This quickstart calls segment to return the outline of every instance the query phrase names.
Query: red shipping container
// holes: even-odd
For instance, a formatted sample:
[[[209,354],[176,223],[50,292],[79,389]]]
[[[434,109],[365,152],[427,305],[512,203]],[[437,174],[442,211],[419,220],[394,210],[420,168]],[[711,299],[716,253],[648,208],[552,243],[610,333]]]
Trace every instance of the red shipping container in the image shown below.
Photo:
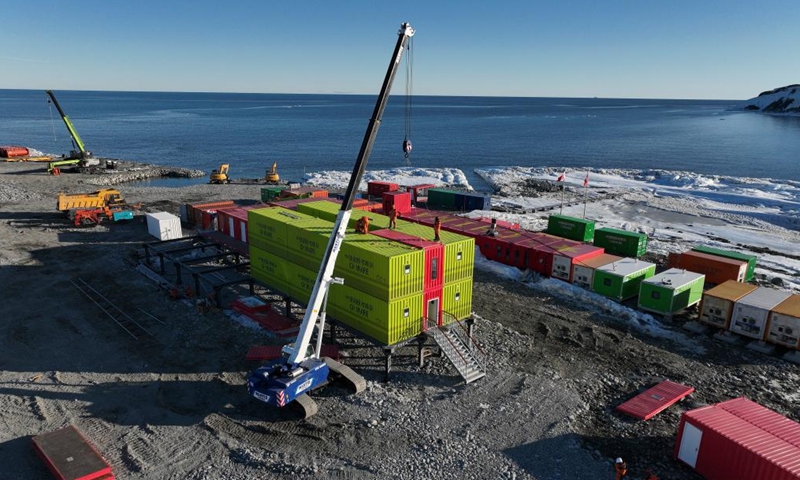
[[[442,326],[442,298],[443,286],[424,290],[423,295],[423,312],[424,316],[432,321],[434,320],[438,326]]]
[[[687,412],[681,416],[673,455],[709,480],[751,479],[756,480],[800,480],[800,424],[745,398],[738,398]]]
[[[248,222],[247,212],[253,209],[239,208],[226,208],[217,212],[217,227],[219,231],[231,237],[246,243],[248,239],[247,221]]]
[[[201,217],[201,215],[198,215],[196,211],[199,209],[207,208],[222,207],[228,207],[236,205],[232,200],[225,200],[227,201],[207,202],[203,202],[192,204],[186,204],[185,207],[188,222],[192,225],[195,225]]]
[[[747,271],[748,262],[719,256],[696,251],[687,251],[675,256],[670,254],[667,261],[673,264],[670,268],[680,268],[692,272],[704,274],[706,278],[704,282],[717,285],[729,280],[740,282],[744,282]]]
[[[406,191],[410,193],[413,204],[415,205],[419,202],[423,203],[427,203],[428,197],[428,189],[437,187],[433,184],[418,184],[420,185],[406,186]]]
[[[580,244],[575,246],[559,250],[554,253],[552,270],[551,275],[552,277],[572,283],[573,265],[580,262],[600,255],[604,252],[604,248],[586,244]]]
[[[29,156],[29,150],[25,147],[19,146],[0,146],[0,157],[11,158]]]
[[[411,195],[407,192],[392,191],[394,192],[384,192],[382,195],[382,207],[384,212],[388,213],[394,207],[398,214],[402,214],[411,211]]]
[[[194,224],[195,228],[203,230],[217,229],[216,219],[219,211],[229,208],[237,208],[234,206],[224,206],[220,207],[196,208],[194,210]]]
[[[441,288],[443,284],[444,270],[444,244],[440,242],[435,242],[427,240],[394,230],[386,229],[383,229],[370,232],[372,234],[418,248],[424,249],[425,274],[423,288],[426,291],[430,289]]]
[[[390,192],[399,190],[399,186],[397,183],[376,181],[368,182],[368,195],[371,196],[381,197],[384,192]]]
[[[521,263],[521,269],[530,269],[549,276],[552,266],[552,251],[550,255],[550,263],[549,270],[541,271],[539,269],[543,269],[547,266],[541,264],[546,261],[545,246],[561,242],[565,239],[544,233],[538,232],[523,232],[526,238],[517,243],[520,249]]]
[[[498,219],[495,219],[497,227],[502,227],[511,229],[516,230],[520,230],[520,226],[519,224],[506,221]],[[480,217],[475,220],[481,221],[479,222],[491,224],[493,219],[489,217]]]
[[[530,248],[528,258],[528,263],[526,267],[546,276],[550,276],[552,273],[554,256],[557,252],[582,244],[579,242],[565,239],[561,239],[549,244],[542,244],[538,243]]]

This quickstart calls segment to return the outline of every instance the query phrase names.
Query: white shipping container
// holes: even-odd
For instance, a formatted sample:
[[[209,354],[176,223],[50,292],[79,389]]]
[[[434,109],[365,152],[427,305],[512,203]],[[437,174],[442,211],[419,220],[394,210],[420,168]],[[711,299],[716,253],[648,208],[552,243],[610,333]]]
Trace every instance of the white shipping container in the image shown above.
[[[182,232],[180,218],[167,212],[158,212],[154,213],[146,213],[148,232],[160,240],[169,240],[183,237]]]
[[[766,325],[769,314],[772,309],[792,295],[787,292],[765,288],[760,288],[741,298],[736,302],[730,324],[729,330],[747,337],[753,338],[759,340],[765,340],[766,329]]]

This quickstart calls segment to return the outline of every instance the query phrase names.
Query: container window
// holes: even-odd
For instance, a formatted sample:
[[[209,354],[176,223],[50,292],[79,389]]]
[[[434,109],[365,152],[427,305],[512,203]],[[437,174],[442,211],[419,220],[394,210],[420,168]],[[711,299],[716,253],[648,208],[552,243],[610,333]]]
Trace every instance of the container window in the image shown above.
[[[410,265],[406,264],[404,268],[404,274],[408,275],[409,274],[410,274],[411,269]]]
[[[455,295],[455,301],[459,301],[460,299],[460,292],[457,292]]]
[[[656,299],[660,299],[660,292],[656,291],[652,291],[651,296],[651,298]]]
[[[457,252],[456,256],[456,260],[458,261],[462,260],[462,252]]]
[[[435,257],[431,259],[431,267],[430,278],[435,281],[438,277],[438,257]]]
[[[409,318],[410,313],[408,308],[405,308],[403,311],[403,316],[407,318],[408,316]]]

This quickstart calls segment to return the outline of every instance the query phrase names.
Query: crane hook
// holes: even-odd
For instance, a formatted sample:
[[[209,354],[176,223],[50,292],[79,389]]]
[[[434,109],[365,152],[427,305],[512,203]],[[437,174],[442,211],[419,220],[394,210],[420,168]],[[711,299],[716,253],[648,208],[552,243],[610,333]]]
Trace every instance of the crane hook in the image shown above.
[[[405,158],[409,158],[410,153],[412,149],[412,144],[410,140],[406,138],[403,142],[403,146],[402,147],[405,154]]]

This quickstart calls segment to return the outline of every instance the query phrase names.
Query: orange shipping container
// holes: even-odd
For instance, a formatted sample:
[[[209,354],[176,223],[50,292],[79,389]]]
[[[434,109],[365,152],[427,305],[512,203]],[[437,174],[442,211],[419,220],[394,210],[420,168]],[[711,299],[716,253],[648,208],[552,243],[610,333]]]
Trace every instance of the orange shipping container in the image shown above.
[[[672,268],[680,268],[689,271],[702,274],[706,276],[706,283],[717,285],[729,280],[733,280],[739,282],[743,282],[747,272],[747,262],[718,256],[695,251],[688,251],[680,254],[676,264]],[[670,257],[670,262],[674,259]]]
[[[786,346],[793,349],[800,350],[800,295],[794,294],[782,302],[771,310],[769,320],[767,331],[767,341],[777,344]]]
[[[702,298],[699,309],[700,313],[699,320],[706,324],[726,330],[728,329],[733,312],[733,308],[736,301],[758,288],[757,286],[738,282],[733,280],[729,280],[705,292]]]

